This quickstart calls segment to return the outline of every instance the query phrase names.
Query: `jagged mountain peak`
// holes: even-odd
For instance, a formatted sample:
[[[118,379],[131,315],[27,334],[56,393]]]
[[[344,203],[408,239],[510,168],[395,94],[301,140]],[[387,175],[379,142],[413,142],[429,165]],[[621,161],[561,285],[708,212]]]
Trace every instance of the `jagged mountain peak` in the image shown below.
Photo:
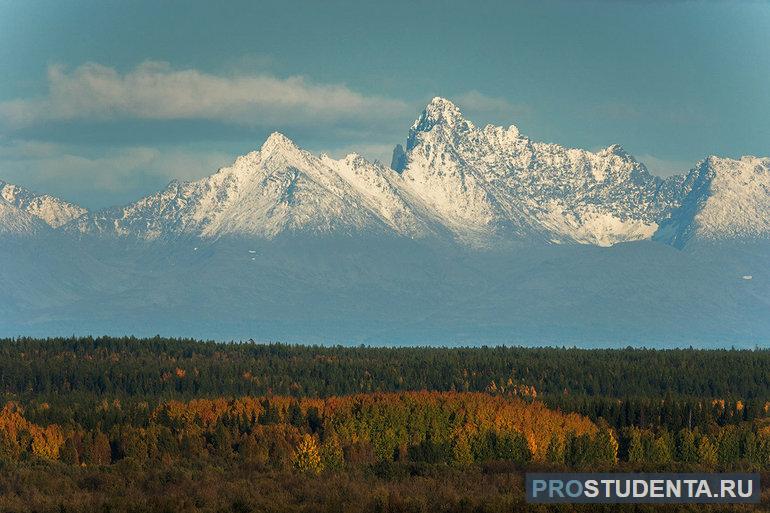
[[[597,155],[604,156],[614,155],[623,158],[635,160],[620,144],[613,144],[598,152]]]
[[[459,122],[465,121],[459,108],[450,100],[440,97],[434,97],[428,104],[421,115],[415,123],[415,128],[423,123],[433,125],[440,123],[444,123],[449,125],[453,125]]]
[[[87,209],[48,194],[38,194],[23,187],[0,180],[0,197],[12,205],[43,221],[53,228],[57,228],[86,213]]]
[[[299,147],[289,138],[280,132],[275,131],[271,133],[260,148],[260,153],[269,154],[269,153],[287,151],[293,152],[300,151]]]
[[[7,200],[2,196],[0,196],[0,236],[26,237],[38,235],[51,229],[41,219],[16,206]]]
[[[277,166],[284,165],[292,165],[297,166],[315,157],[308,152],[302,149],[289,138],[280,132],[273,132],[265,141],[257,153],[264,166],[265,165]]]
[[[474,123],[466,118],[456,104],[444,97],[434,97],[417,118],[410,129],[410,136],[414,136],[415,132],[430,132],[437,126],[442,128],[444,132],[470,133],[477,129]],[[517,138],[522,137],[517,126],[512,124],[507,127],[502,127],[489,124],[483,128],[483,132],[493,133],[498,136],[503,135],[509,138]]]
[[[215,176],[219,174],[220,180],[229,181],[236,181],[242,184],[254,180],[260,180],[266,168],[278,171],[290,167],[297,168],[307,166],[309,162],[319,159],[301,148],[289,138],[280,132],[274,132],[268,136],[259,149],[236,158],[232,165],[220,168]]]
[[[411,131],[405,151],[394,150],[393,168],[405,177],[405,184],[434,208],[459,232],[471,233],[477,236],[503,235],[508,238],[531,238],[559,243],[572,242],[606,245],[624,241],[648,238],[657,228],[656,222],[677,204],[671,187],[662,187],[660,179],[653,176],[618,144],[595,153],[548,143],[533,142],[512,125],[508,128],[488,125],[481,130],[460,116],[454,105],[438,98],[424,111]]]
[[[349,165],[358,167],[365,166],[372,166],[379,167],[374,163],[370,162],[363,156],[356,152],[352,152],[344,156],[342,160]]]
[[[350,153],[338,161],[327,155],[317,156],[300,148],[284,135],[274,132],[259,149],[237,158],[231,166],[221,168],[213,175],[188,183],[173,182],[163,191],[123,207],[95,213],[69,229],[88,234],[106,234],[113,232],[121,236],[132,236],[148,240],[173,237],[181,235],[214,238],[224,236],[272,238],[287,232],[302,232],[319,234],[336,232],[349,233],[377,232],[420,238],[431,231],[431,221],[414,201],[403,197],[398,174],[380,164],[373,164],[357,153]]]
[[[654,238],[678,247],[684,247],[691,239],[710,240],[739,239],[765,239],[770,237],[770,158],[743,156],[739,160],[711,155],[700,161],[684,180],[683,185],[687,191],[678,208],[662,223]]]
[[[680,246],[694,233],[730,236],[770,234],[768,179],[770,159],[746,156],[738,160],[712,156],[701,161],[686,177],[678,176],[664,180],[653,175],[617,143],[595,152],[529,140],[514,127],[486,126],[479,128],[464,118],[456,104],[438,96],[429,103],[410,130],[406,147],[396,146],[390,168],[370,161],[353,152],[338,160],[303,150],[281,132],[273,132],[258,150],[250,152],[210,176],[194,182],[171,182],[166,189],[129,205],[83,216],[66,226],[67,231],[138,237],[145,239],[180,235],[201,237],[238,236],[273,237],[286,231],[363,233],[373,231],[406,237],[450,236],[464,244],[488,246],[512,240],[606,245],[655,237]],[[68,211],[70,217],[46,217],[27,209],[56,228],[83,213],[83,209]],[[6,187],[4,199],[19,206],[21,195]]]
[[[455,138],[475,128],[474,124],[464,118],[459,108],[449,100],[435,96],[417,118],[410,129],[407,141],[407,151],[412,149],[429,134],[433,134],[433,137],[441,137],[446,139]]]
[[[759,157],[751,155],[745,155],[736,159],[714,155],[710,155],[702,161],[710,166],[717,173],[730,174],[736,176],[748,173],[753,173],[764,174],[770,165],[770,157]]]

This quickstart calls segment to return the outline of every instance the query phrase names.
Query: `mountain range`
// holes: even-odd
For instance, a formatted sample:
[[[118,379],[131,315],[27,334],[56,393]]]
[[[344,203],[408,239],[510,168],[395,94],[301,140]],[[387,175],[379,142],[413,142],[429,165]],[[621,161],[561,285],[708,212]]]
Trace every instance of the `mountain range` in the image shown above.
[[[163,190],[128,205],[92,212],[64,200],[0,181],[0,275],[5,291],[0,302],[0,335],[83,333],[134,333],[352,343],[540,343],[751,346],[770,342],[770,158],[708,156],[686,174],[660,179],[616,144],[595,152],[532,141],[515,127],[474,126],[450,100],[434,98],[411,126],[405,144],[396,146],[390,167],[352,153],[339,160],[305,151],[280,133],[273,133],[262,146],[212,175],[193,182],[172,182]]]

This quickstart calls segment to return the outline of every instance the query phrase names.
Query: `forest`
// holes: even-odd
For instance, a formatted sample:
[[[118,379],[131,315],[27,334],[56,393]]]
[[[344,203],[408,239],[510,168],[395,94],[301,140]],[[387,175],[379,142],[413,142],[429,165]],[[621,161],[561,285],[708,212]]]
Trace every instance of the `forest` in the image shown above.
[[[770,350],[641,349],[589,350],[572,348],[468,347],[329,347],[247,343],[223,343],[157,338],[0,339],[0,511],[489,511],[595,511],[597,506],[533,506],[523,502],[523,473],[528,470],[709,471],[757,471],[767,485],[770,468]],[[703,506],[667,506],[654,511],[701,511]],[[607,507],[604,511],[652,511],[641,506]],[[708,507],[713,511],[751,511],[751,506]],[[770,500],[766,492],[760,509]]]

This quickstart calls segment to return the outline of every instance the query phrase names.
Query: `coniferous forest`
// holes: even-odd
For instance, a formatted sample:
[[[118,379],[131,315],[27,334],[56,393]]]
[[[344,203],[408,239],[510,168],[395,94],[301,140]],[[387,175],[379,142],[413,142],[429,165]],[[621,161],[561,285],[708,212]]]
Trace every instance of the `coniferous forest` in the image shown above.
[[[523,475],[527,470],[688,471],[760,471],[764,490],[770,477],[770,350],[594,350],[520,347],[428,348],[321,347],[163,339],[71,338],[0,340],[0,511],[76,512],[81,511],[195,511],[486,512],[509,511],[748,511],[768,507],[767,492],[761,506],[533,506],[524,502]]]

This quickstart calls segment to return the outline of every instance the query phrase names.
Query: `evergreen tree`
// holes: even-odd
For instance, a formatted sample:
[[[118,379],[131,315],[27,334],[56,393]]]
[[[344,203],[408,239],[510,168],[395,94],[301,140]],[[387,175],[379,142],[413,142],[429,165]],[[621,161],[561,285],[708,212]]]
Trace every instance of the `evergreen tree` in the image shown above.
[[[259,417],[259,423],[263,425],[278,424],[281,420],[279,411],[277,407],[271,403],[267,398],[262,401],[263,413]]]
[[[760,456],[760,448],[755,434],[752,430],[748,429],[743,432],[743,436],[741,442],[741,451],[743,459],[754,465],[761,465],[762,462]]]
[[[663,430],[659,435],[654,438],[651,449],[650,461],[659,465],[665,464],[669,464],[673,461],[674,455],[674,443],[667,431]]]
[[[641,434],[638,429],[631,429],[628,447],[628,463],[642,463],[646,461],[646,453]]]
[[[227,427],[222,422],[218,422],[212,437],[212,443],[215,454],[223,458],[231,458],[233,455],[233,436]]]
[[[109,439],[102,431],[96,431],[84,439],[84,459],[86,464],[93,465],[106,465],[110,464],[112,459],[111,454],[111,447]]]
[[[330,436],[326,436],[320,448],[321,458],[321,464],[322,468],[333,471],[341,470],[344,466],[344,453],[341,445],[339,439],[335,433]]]
[[[683,428],[677,433],[676,444],[676,460],[687,463],[695,463],[699,460],[699,456],[695,433],[689,429]]]
[[[606,427],[599,430],[596,435],[594,441],[593,459],[595,463],[606,465],[612,465],[617,463],[617,457],[618,443],[610,429]]]
[[[66,437],[63,445],[60,451],[59,457],[62,462],[66,464],[73,465],[79,465],[80,459],[77,449],[76,444],[72,435]]]
[[[462,433],[455,437],[452,449],[452,460],[457,466],[464,467],[474,463],[473,455],[470,444],[467,437],[464,433]]]
[[[305,426],[305,417],[300,407],[299,403],[295,400],[290,403],[287,414],[289,423],[290,424],[295,427],[300,428]]]
[[[729,425],[720,430],[718,438],[718,449],[717,447],[718,462],[722,464],[728,464],[736,462],[740,460],[741,454],[740,447],[741,443],[738,431],[735,426]]]
[[[552,434],[547,448],[546,455],[546,461],[550,463],[559,464],[564,464],[565,461],[564,456],[564,444],[555,433]]]

